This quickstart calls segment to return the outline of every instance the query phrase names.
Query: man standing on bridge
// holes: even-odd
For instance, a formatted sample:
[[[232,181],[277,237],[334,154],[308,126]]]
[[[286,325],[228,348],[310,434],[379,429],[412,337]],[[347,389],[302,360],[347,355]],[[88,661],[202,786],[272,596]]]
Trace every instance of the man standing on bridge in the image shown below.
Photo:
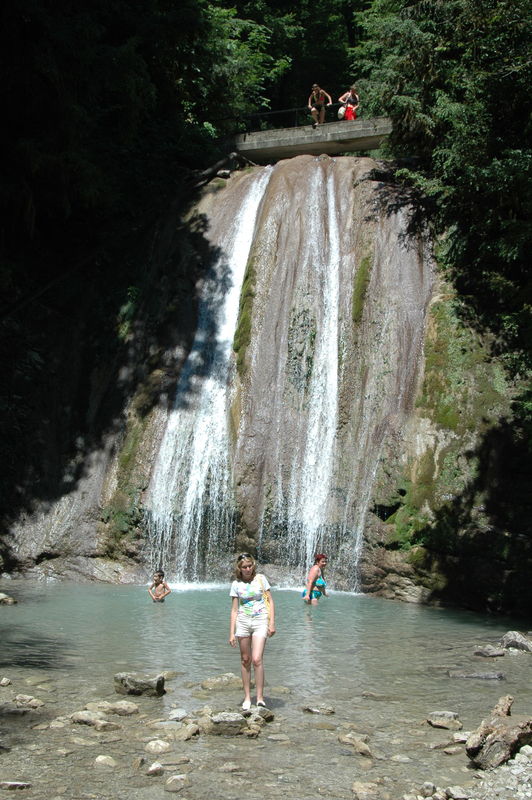
[[[321,89],[317,83],[313,84],[311,93],[308,100],[308,107],[314,120],[311,127],[316,128],[319,124],[323,124],[325,117],[325,107],[332,104],[332,98],[325,90]]]

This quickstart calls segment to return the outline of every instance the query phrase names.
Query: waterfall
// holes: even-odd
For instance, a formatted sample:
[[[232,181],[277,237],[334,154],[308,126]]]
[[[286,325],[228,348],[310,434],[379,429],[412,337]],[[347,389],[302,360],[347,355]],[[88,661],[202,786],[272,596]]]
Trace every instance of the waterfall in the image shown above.
[[[164,565],[177,579],[205,577],[205,569],[220,550],[227,550],[232,543],[234,523],[228,415],[232,392],[232,344],[237,322],[240,292],[251,246],[256,219],[271,170],[266,169],[257,174],[247,174],[242,177],[245,186],[217,205],[217,214],[213,213],[207,237],[219,254],[205,282],[199,301],[197,332],[189,355],[180,375],[174,406],[169,415],[152,475],[146,504],[148,521],[150,559],[153,566]]]
[[[413,411],[419,378],[426,312],[432,289],[431,262],[422,236],[407,236],[408,212],[393,198],[388,205],[379,184],[367,177],[374,164],[370,159],[299,156],[270,167],[233,176],[224,189],[199,202],[209,222],[206,238],[219,255],[208,275],[200,297],[197,334],[179,379],[174,408],[169,412],[146,501],[151,565],[164,565],[173,577],[183,580],[218,576],[236,547],[257,549],[260,560],[285,566],[292,580],[302,580],[317,550],[328,552],[336,575],[345,588],[355,589],[366,518],[380,476],[390,474],[384,462],[389,457],[398,469],[404,428]],[[247,263],[252,264],[247,291],[250,339],[239,351],[239,375],[234,367],[233,340],[238,320],[240,292]]]
[[[289,480],[282,488],[283,458],[278,450],[279,462],[276,477],[275,503],[271,515],[275,525],[281,524],[285,531],[281,548],[284,560],[295,566],[311,563],[319,541],[323,538],[323,527],[328,519],[329,501],[335,458],[338,394],[339,280],[341,225],[345,221],[339,211],[335,188],[336,176],[333,170],[324,178],[321,170],[315,169],[310,181],[307,203],[304,210],[306,232],[305,243],[299,253],[299,277],[302,293],[313,306],[312,353],[308,376],[303,391],[299,392],[295,422],[299,430],[300,448],[295,448],[290,455]]]

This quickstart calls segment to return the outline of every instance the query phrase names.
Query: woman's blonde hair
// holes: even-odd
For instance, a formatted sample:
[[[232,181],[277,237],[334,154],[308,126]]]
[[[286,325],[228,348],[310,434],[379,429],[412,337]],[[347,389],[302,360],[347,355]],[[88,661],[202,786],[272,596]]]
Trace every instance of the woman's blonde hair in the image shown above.
[[[243,562],[248,560],[252,562],[253,567],[251,575],[251,579],[252,581],[256,574],[256,568],[257,566],[256,561],[252,555],[248,553],[242,553],[236,559],[234,572],[236,580],[243,580],[241,566]]]

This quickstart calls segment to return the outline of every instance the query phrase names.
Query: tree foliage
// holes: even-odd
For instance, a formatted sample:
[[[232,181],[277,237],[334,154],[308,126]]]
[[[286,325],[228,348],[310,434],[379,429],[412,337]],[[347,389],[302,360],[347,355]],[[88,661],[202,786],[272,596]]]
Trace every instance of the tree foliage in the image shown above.
[[[530,5],[526,0],[374,0],[368,12],[357,15],[365,40],[352,52],[369,110],[390,115],[395,129],[389,145],[393,156],[416,157],[416,167],[399,170],[396,176],[418,188],[439,234],[444,235],[440,255],[477,320],[495,333],[500,347],[512,352],[516,369],[523,369],[530,346],[532,296],[529,272],[532,153],[530,147],[532,129],[530,95],[531,62],[529,52],[531,25]]]

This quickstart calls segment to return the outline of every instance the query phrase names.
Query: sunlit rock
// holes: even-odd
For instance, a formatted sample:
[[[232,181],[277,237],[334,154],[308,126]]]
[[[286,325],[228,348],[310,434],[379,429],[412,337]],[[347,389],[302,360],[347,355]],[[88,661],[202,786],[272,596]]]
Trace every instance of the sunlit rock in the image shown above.
[[[164,774],[164,766],[159,762],[155,762],[150,765],[146,771],[146,775],[151,776],[156,776]]]
[[[458,718],[458,714],[456,712],[448,711],[435,711],[428,714],[427,721],[432,727],[450,730],[462,730],[463,725]]]
[[[373,757],[371,750],[367,743],[369,736],[362,734],[358,734],[354,732],[350,732],[346,734],[340,734],[338,737],[338,742],[351,746],[355,751],[361,755],[369,758]]]
[[[494,672],[486,671],[451,670],[448,671],[448,672],[449,677],[454,678],[463,679],[494,680],[501,681],[506,679],[505,673],[498,671]]]
[[[316,706],[303,706],[302,709],[305,712],[313,714],[330,715],[334,714],[335,710],[333,707],[324,705],[320,705]]]
[[[528,652],[532,652],[532,639],[516,631],[510,631],[503,636],[500,642],[501,646],[507,649],[511,648],[521,650]]]
[[[222,712],[212,716],[211,719],[213,726],[211,733],[216,735],[233,736],[240,735],[248,727],[248,723],[242,714],[238,712]]]
[[[164,786],[164,790],[168,792],[174,792],[176,793],[181,791],[191,782],[186,774],[178,774],[169,777],[166,782]]]
[[[378,784],[374,782],[365,782],[356,780],[352,785],[351,790],[354,796],[354,800],[378,800],[380,789]]]
[[[117,766],[116,760],[112,757],[108,755],[100,755],[95,758],[95,762],[94,762],[96,766],[100,766],[113,768]]]
[[[145,745],[146,752],[153,754],[158,754],[167,752],[171,749],[171,745],[169,742],[162,740],[156,739],[152,740]]]
[[[181,721],[189,715],[185,708],[178,708],[171,711],[169,715],[169,719],[176,721]]]
[[[165,682],[163,675],[159,674],[154,676],[138,673],[129,673],[123,672],[115,674],[114,679],[114,687],[116,692],[120,694],[159,696],[163,695],[165,692],[164,686]]]
[[[242,678],[232,673],[226,673],[219,676],[216,676],[202,681],[200,688],[211,691],[220,691],[234,689],[240,689],[242,685]]]
[[[41,700],[30,695],[17,694],[14,699],[16,703],[22,706],[26,706],[30,708],[35,709],[39,708],[45,705],[44,701]]]
[[[87,703],[85,707],[87,710],[92,711],[115,714],[121,716],[129,716],[139,712],[139,707],[135,703],[123,700],[112,703],[105,701],[99,701]]]
[[[486,645],[488,646],[481,647],[474,650],[474,654],[482,657],[489,658],[503,657],[506,653],[505,649],[501,647],[498,648],[491,645]]]
[[[509,695],[500,698],[490,717],[482,721],[478,729],[470,735],[466,743],[466,750],[467,754],[475,766],[485,770],[494,768],[507,761],[524,745],[532,744],[532,717],[522,715],[510,716],[510,712],[514,699]]]

